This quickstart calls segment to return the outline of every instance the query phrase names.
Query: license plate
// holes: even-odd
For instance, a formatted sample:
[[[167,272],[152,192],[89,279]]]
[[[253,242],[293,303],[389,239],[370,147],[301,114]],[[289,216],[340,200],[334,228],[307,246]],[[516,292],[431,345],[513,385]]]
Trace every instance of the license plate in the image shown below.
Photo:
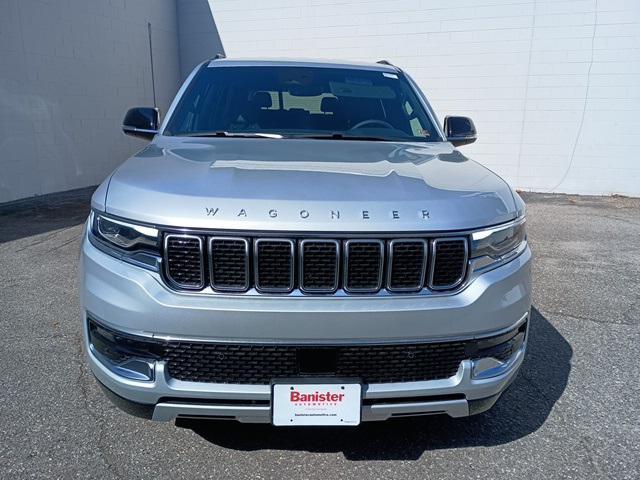
[[[315,425],[324,426],[355,426],[360,423],[361,411],[361,384],[274,384],[273,389],[273,424],[277,426],[311,426]]]

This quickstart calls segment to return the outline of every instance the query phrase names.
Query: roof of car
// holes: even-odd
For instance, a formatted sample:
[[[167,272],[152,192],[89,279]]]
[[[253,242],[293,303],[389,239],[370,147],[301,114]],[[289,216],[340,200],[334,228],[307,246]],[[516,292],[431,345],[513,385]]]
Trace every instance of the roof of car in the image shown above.
[[[364,70],[370,70],[388,72],[396,72],[400,69],[390,64],[384,63],[363,62],[340,60],[318,59],[294,58],[217,58],[211,60],[209,66],[295,66],[329,68],[346,68]]]

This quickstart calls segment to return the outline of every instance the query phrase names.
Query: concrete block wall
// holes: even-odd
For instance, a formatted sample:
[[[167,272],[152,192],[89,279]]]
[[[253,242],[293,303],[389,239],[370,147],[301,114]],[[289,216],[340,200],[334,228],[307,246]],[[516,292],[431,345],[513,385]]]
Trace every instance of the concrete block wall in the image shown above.
[[[128,156],[145,144],[122,134],[120,127],[126,108],[139,105],[153,105],[147,22],[151,22],[154,54],[157,105],[165,112],[179,85],[180,73],[175,0],[0,0],[0,203],[26,197],[97,184]]]
[[[459,0],[451,3],[438,0],[271,0],[265,3],[246,0],[0,0],[0,203],[99,183],[105,176],[144,143],[121,135],[120,124],[126,107],[153,104],[146,22],[152,22],[157,104],[164,112],[182,80],[199,61],[226,50],[228,56],[295,56],[365,60],[389,59],[409,72],[425,90],[441,118],[448,114],[472,115],[479,129],[480,141],[462,149],[524,190],[598,194],[616,193],[640,196],[640,163],[636,160],[640,139],[640,3],[636,0]]]
[[[219,53],[224,54],[224,49],[210,8],[206,0],[176,0],[178,9],[178,23],[181,78],[186,78],[195,66],[205,60],[213,57]]]
[[[588,194],[622,194],[640,196],[640,135],[640,17],[639,0],[457,0],[451,3],[440,0],[271,0],[265,3],[248,0],[208,0],[228,56],[297,56],[374,61],[385,58],[407,70],[425,90],[441,119],[450,114],[471,115],[479,129],[479,141],[462,151],[489,167],[520,189]]]

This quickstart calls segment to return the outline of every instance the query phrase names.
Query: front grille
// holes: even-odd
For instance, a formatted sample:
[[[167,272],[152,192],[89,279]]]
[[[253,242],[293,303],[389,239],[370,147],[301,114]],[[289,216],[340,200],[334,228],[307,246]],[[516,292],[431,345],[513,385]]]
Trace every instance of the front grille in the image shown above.
[[[166,261],[165,270],[166,274],[170,281],[181,288],[190,289],[198,289],[204,287],[204,276],[202,239],[200,237],[188,235],[168,235],[165,239]]]
[[[317,294],[345,293],[363,295],[376,293],[383,289],[396,294],[422,292],[428,290],[453,290],[461,284],[466,274],[468,252],[466,237],[374,239],[316,238],[266,238],[173,234],[165,234],[164,273],[168,284],[175,289],[202,290],[208,283],[214,291],[242,293],[270,293],[287,294],[296,290],[306,295]]]
[[[169,375],[177,380],[214,383],[255,384],[269,384],[273,379],[303,376],[331,376],[358,379],[365,383],[378,383],[422,381],[448,378],[456,374],[461,361],[465,359],[465,341],[424,344],[341,346],[331,347],[313,347],[266,345],[218,344],[171,342],[163,347]]]

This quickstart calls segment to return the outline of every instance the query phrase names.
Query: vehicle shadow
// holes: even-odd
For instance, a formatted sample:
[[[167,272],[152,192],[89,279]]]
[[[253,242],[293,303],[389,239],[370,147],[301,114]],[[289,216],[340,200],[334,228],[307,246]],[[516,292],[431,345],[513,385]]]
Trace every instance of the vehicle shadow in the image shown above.
[[[191,429],[207,441],[226,448],[247,451],[266,449],[277,450],[299,450],[313,452],[342,452],[348,460],[417,460],[427,450],[500,445],[516,440],[534,432],[542,426],[567,385],[572,354],[572,347],[537,309],[533,307],[532,312],[528,350],[525,361],[516,380],[490,411],[473,417],[454,419],[444,415],[396,419],[386,422],[367,423],[355,428],[276,428],[269,425],[250,425],[233,422],[211,422],[195,420],[177,420],[177,426]]]
[[[45,195],[0,205],[0,244],[11,241],[78,225],[83,223],[89,214],[91,198],[96,186],[64,192]]]

